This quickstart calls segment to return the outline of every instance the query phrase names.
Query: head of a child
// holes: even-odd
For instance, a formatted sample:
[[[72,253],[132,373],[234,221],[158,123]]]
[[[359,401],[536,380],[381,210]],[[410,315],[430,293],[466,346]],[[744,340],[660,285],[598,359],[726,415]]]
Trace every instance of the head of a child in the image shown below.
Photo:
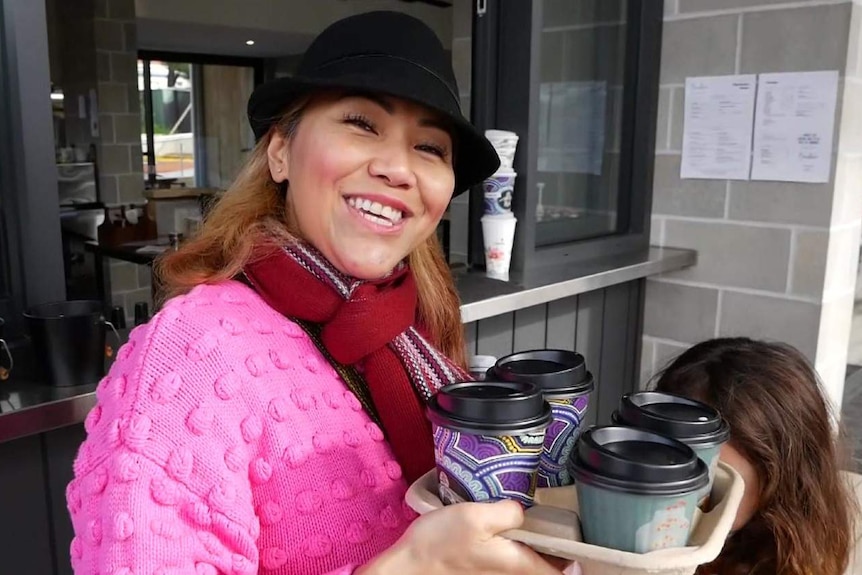
[[[713,339],[696,345],[679,356],[661,373],[656,386],[658,390],[683,395],[703,402],[717,409],[727,421],[731,430],[731,440],[722,448],[721,459],[738,470],[745,479],[745,495],[730,537],[719,560],[710,567],[709,573],[780,573],[790,575],[840,575],[844,571],[850,546],[855,506],[845,479],[840,473],[839,451],[829,407],[823,394],[815,371],[802,354],[791,346],[742,338]]]

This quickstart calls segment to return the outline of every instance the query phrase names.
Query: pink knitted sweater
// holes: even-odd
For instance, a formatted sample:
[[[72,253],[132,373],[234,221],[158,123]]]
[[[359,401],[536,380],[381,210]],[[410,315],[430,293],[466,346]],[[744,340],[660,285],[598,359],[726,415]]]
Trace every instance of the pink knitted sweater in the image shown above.
[[[98,402],[86,419],[87,436],[74,463],[75,478],[67,487],[67,502],[76,534],[70,552],[76,575],[142,575],[348,574],[395,542],[415,516],[402,502],[407,485],[382,433],[300,327],[271,310],[251,289],[235,281],[200,287],[172,301],[145,326],[136,329],[97,391]]]

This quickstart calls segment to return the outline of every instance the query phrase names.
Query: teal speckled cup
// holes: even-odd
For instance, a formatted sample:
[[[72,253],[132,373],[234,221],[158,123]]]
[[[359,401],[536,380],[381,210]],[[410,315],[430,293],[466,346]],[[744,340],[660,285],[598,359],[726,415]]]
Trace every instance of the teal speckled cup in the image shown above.
[[[619,426],[593,428],[582,433],[576,449],[572,452],[567,466],[576,484],[582,533],[586,543],[628,552],[641,553],[687,545],[700,493],[708,483],[708,469],[691,448],[680,442],[645,430]]]
[[[679,395],[653,391],[645,391],[625,395],[621,398],[619,410],[612,415],[613,423],[641,428],[681,441],[693,449],[709,468],[709,482],[700,495],[699,503],[703,509],[709,509],[709,499],[718,463],[721,446],[729,440],[730,434],[729,427],[718,412],[708,405]]]

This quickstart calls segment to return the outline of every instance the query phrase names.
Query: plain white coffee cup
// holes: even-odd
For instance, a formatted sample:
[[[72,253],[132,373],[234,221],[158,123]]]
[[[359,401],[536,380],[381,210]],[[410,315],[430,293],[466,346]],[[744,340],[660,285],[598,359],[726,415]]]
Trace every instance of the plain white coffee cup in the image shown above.
[[[483,232],[486,273],[487,277],[505,281],[509,281],[509,272],[514,236],[517,220],[513,214],[502,214],[498,215],[486,215],[481,218]]]

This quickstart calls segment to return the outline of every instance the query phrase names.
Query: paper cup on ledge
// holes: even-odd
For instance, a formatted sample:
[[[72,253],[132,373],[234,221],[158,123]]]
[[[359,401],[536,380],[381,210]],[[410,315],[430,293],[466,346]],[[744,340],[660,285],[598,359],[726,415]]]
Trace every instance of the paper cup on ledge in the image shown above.
[[[484,215],[498,215],[511,213],[514,186],[517,175],[514,171],[509,170],[505,171],[501,170],[490,176],[483,182],[484,198]]]
[[[515,153],[519,136],[515,133],[508,130],[485,130],[485,136],[491,143],[497,152],[500,159],[502,168],[512,168]]]
[[[486,274],[489,278],[509,281],[509,270],[517,219],[510,213],[497,215],[486,215],[481,218],[483,233],[485,254]]]

